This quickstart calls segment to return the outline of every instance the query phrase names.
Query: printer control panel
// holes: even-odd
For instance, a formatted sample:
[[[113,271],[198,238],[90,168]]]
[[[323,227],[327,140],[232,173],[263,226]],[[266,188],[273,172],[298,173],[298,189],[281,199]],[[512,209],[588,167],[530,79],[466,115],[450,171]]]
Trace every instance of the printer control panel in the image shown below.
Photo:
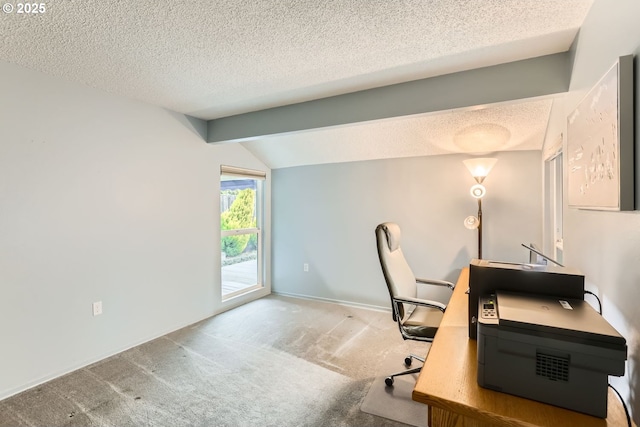
[[[482,323],[489,324],[498,324],[498,315],[497,308],[496,299],[495,295],[488,295],[480,298],[478,310],[480,319]]]

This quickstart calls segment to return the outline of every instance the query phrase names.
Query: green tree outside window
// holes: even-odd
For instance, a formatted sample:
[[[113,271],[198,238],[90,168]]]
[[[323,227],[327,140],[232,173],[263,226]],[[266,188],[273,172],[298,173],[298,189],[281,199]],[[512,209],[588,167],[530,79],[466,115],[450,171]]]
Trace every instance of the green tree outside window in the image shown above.
[[[245,189],[240,191],[228,210],[221,214],[221,229],[226,230],[252,228],[256,227],[256,218],[254,217],[255,193],[254,189]],[[229,257],[236,256],[244,252],[247,247],[252,236],[248,234],[242,235],[228,236],[223,238],[221,248],[224,253]],[[254,247],[256,242],[252,242]]]

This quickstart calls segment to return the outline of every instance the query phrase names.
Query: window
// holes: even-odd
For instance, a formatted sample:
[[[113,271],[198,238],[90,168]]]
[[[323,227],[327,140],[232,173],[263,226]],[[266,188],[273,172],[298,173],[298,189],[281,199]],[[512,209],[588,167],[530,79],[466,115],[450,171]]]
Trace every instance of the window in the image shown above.
[[[260,171],[256,171],[227,166],[221,166],[220,216],[221,236],[221,285],[222,300],[229,299],[263,287],[263,238],[262,234],[263,208],[263,184],[266,174]]]
[[[553,254],[553,258],[562,263],[563,257],[563,159],[561,152],[545,161],[545,191],[547,195],[547,210],[546,214],[549,233],[548,236]]]

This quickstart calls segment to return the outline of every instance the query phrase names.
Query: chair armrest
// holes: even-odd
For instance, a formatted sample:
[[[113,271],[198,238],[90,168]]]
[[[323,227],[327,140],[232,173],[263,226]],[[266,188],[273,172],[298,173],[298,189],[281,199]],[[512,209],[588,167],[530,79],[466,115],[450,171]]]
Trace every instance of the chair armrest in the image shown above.
[[[440,310],[444,312],[447,306],[437,301],[423,299],[407,297],[393,297],[393,301],[396,302],[405,303],[409,304],[422,306],[435,308]]]
[[[445,286],[452,290],[456,287],[453,283],[446,281],[434,279],[428,279],[416,278],[416,282],[418,283],[436,285],[441,286]]]

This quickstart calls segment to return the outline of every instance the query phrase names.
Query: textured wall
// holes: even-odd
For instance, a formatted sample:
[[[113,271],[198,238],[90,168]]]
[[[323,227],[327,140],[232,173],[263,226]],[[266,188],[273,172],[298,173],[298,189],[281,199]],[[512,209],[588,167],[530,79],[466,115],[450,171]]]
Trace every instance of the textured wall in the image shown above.
[[[463,218],[477,213],[477,204],[468,192],[475,182],[461,161],[468,157],[460,155],[448,155],[334,164],[273,170],[273,291],[387,307],[388,297],[377,256],[374,229],[379,222],[390,221],[399,223],[403,231],[403,251],[417,276],[440,278],[455,281],[461,268],[468,265],[470,259],[477,256],[477,233],[463,227]],[[485,182],[488,191],[483,206],[484,220],[484,258],[517,261],[528,261],[528,254],[519,244],[523,242],[542,242],[541,176],[540,152],[499,152],[499,161]],[[309,272],[303,272],[303,263],[309,263]]]

